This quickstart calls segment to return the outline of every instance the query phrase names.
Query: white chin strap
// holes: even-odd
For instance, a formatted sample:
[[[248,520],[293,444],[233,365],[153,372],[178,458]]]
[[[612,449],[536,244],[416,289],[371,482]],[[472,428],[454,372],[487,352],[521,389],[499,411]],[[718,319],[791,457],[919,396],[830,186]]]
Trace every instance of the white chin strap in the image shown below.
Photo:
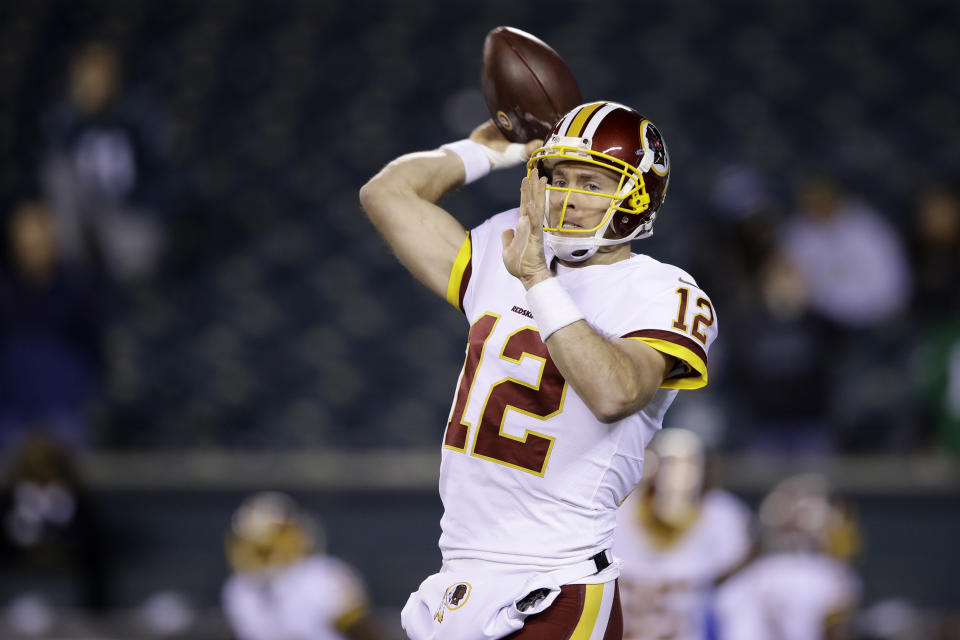
[[[586,237],[559,236],[550,232],[544,232],[544,238],[545,242],[553,252],[556,257],[565,262],[579,262],[584,261],[595,255],[598,250],[600,245],[595,243],[595,237]]]
[[[652,229],[655,216],[651,216],[650,220],[636,229],[629,237],[618,239],[610,239],[601,237],[609,223],[590,236],[561,235],[548,231],[544,231],[544,241],[556,257],[566,262],[581,262],[595,255],[600,247],[617,245],[649,237],[653,233]]]

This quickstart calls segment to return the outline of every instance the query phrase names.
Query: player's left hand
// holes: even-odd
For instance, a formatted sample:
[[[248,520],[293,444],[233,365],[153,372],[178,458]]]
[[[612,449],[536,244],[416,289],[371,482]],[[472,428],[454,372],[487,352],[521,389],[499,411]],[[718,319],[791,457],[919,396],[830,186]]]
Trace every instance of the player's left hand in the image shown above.
[[[540,177],[535,168],[521,183],[521,195],[520,214],[516,230],[505,230],[502,235],[504,265],[510,274],[519,279],[527,289],[552,276],[544,256],[543,239],[543,218],[545,210],[547,179]]]

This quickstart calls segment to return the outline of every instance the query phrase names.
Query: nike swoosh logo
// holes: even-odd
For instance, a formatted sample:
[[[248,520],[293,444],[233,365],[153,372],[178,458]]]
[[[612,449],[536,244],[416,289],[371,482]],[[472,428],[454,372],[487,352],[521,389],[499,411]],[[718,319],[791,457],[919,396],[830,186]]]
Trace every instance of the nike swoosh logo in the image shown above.
[[[692,282],[689,282],[683,279],[678,277],[678,280],[682,283],[695,287],[699,288],[698,285]]]

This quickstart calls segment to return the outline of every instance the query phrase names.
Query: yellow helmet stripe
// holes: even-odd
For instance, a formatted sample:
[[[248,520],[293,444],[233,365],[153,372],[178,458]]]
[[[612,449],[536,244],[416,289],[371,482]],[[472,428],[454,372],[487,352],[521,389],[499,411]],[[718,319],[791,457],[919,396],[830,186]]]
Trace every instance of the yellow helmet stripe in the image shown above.
[[[601,102],[597,102],[583,107],[575,117],[572,122],[565,135],[571,137],[580,137],[587,121],[593,113],[605,103]]]

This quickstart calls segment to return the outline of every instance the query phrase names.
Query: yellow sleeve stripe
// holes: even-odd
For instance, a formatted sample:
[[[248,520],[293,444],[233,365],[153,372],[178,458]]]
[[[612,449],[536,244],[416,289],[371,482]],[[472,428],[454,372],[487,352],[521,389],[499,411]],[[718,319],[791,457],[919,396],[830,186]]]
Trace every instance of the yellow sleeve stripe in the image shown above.
[[[337,630],[344,631],[350,628],[360,620],[366,617],[370,614],[370,608],[365,604],[350,609],[336,619],[335,624]]]
[[[708,382],[708,372],[706,354],[700,346],[684,336],[665,331],[648,330],[650,331],[639,331],[628,334],[622,337],[641,341],[657,350],[680,360],[691,370],[689,374],[666,379],[660,386],[667,389],[683,389],[687,390],[700,388],[706,386]]]
[[[454,262],[448,283],[446,298],[449,304],[463,312],[463,299],[472,270],[472,248],[470,235],[468,231],[466,237],[458,252]]]

